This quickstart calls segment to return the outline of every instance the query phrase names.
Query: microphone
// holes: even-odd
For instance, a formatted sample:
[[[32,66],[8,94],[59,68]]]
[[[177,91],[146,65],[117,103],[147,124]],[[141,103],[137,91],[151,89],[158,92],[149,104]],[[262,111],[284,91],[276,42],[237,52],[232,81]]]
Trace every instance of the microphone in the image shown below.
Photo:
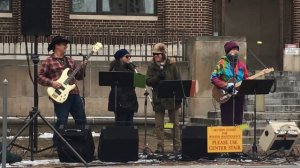
[[[138,66],[136,65],[131,62],[127,63],[134,68]]]
[[[163,70],[165,65],[164,61],[163,63],[162,61],[160,64],[160,69]]]
[[[131,62],[128,63],[130,69],[135,71],[135,73],[139,73],[138,72],[136,68],[138,66],[136,65]]]

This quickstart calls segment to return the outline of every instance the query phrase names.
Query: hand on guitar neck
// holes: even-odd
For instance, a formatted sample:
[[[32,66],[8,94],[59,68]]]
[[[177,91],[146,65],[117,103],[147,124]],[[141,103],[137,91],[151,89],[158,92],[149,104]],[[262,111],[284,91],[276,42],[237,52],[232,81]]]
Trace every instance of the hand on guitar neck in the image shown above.
[[[88,62],[88,60],[86,59],[82,62],[81,63],[81,67],[84,68],[85,68]]]

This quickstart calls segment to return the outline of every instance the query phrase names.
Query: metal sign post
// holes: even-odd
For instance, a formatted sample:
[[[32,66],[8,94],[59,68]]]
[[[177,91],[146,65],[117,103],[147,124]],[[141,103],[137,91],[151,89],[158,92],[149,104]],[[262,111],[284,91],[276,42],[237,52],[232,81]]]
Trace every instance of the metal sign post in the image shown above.
[[[5,79],[3,82],[3,109],[2,120],[3,118],[2,125],[3,130],[2,133],[2,168],[6,168],[6,154],[7,138],[6,140],[7,136],[7,93],[8,85],[8,81]]]

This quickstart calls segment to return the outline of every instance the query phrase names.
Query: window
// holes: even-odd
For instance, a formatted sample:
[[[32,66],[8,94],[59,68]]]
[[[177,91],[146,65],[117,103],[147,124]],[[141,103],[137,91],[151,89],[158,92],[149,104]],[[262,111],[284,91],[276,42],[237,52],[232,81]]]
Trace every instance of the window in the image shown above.
[[[11,1],[9,0],[0,0],[0,12],[10,12],[11,6]]]
[[[72,12],[81,13],[96,13],[97,5],[97,0],[73,0],[72,3]]]
[[[156,12],[155,9],[156,0],[72,0],[72,13],[87,14],[96,14],[111,15],[115,14],[116,15],[155,15]]]

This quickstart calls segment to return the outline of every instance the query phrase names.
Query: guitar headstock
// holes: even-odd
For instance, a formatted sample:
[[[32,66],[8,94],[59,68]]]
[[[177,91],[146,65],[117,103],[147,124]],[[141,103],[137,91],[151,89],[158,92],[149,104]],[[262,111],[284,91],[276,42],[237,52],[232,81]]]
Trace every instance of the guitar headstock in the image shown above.
[[[267,68],[262,70],[256,74],[254,75],[258,76],[261,76],[269,73],[274,71],[274,69],[272,66],[271,68]]]
[[[267,74],[274,71],[274,68],[272,66],[271,68],[267,68],[263,70],[264,74]]]
[[[98,51],[99,50],[103,48],[103,47],[102,43],[98,42],[94,44],[92,50],[93,53]]]

